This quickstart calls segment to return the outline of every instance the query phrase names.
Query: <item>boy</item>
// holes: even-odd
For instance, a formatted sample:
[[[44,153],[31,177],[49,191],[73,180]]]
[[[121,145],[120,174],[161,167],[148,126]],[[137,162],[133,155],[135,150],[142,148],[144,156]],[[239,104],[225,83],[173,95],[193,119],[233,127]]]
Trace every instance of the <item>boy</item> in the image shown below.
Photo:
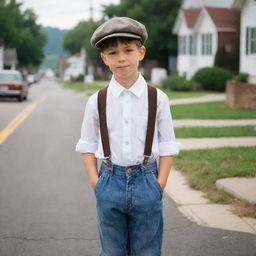
[[[162,194],[171,168],[172,158],[180,152],[174,135],[168,97],[161,91],[157,89],[156,116],[149,156],[145,156],[145,149],[148,115],[151,110],[148,106],[148,87],[143,77],[138,71],[139,62],[143,60],[146,50],[144,44],[147,38],[146,28],[141,23],[126,17],[117,17],[109,20],[96,29],[90,41],[93,47],[100,49],[102,61],[110,68],[113,75],[107,89],[106,102],[106,109],[99,116],[98,103],[102,101],[97,92],[90,97],[86,106],[81,132],[81,137],[76,146],[76,150],[82,153],[83,162],[88,175],[91,186],[94,190],[97,202],[97,217],[100,240],[100,256],[161,256],[161,251],[163,228],[162,203]],[[96,158],[104,159],[98,173],[96,165]],[[101,128],[101,121],[105,112],[107,126]],[[159,156],[159,168],[157,168],[156,160]],[[106,155],[106,148],[110,149]]]

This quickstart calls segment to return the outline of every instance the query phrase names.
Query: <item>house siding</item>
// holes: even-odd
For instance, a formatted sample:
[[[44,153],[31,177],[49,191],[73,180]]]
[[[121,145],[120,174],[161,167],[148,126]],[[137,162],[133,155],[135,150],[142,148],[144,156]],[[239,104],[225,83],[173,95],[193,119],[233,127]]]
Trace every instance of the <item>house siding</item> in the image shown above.
[[[237,50],[234,43],[237,40],[239,40],[237,34],[238,33],[232,32],[218,32],[218,39],[219,37],[218,43],[218,47],[220,48],[224,46],[227,52],[235,52]]]
[[[4,48],[0,46],[0,69],[3,69],[4,65]]]
[[[253,28],[252,27],[256,28],[256,21],[255,17],[256,9],[256,1],[252,0],[247,0],[242,8],[241,21],[240,46],[240,72],[243,73],[248,73],[250,76],[249,81],[255,83],[256,83],[256,54],[251,54],[247,55],[246,52],[246,28],[249,27]]]

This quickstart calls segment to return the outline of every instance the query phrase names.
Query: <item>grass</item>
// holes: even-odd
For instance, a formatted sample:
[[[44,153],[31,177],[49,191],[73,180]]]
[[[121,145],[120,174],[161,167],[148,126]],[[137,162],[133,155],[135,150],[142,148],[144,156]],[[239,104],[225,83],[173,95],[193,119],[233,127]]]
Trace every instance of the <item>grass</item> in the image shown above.
[[[95,92],[105,86],[108,82],[109,81],[96,81],[95,83],[91,84],[86,84],[82,82],[61,82],[65,88],[73,89],[74,90],[80,92],[89,92],[89,94]],[[168,90],[164,90],[160,88],[163,91],[168,95],[168,97],[172,99],[187,98],[199,97],[204,96],[210,94],[216,94],[217,92],[194,91],[190,92],[177,92]]]
[[[256,118],[256,109],[235,109],[227,108],[225,105],[224,101],[215,101],[217,102],[198,103],[179,105],[175,105],[171,106],[172,116],[175,119],[183,119],[187,118],[192,119],[252,119]]]
[[[209,92],[201,91],[182,92],[172,91],[168,90],[164,89],[166,90],[160,88],[161,90],[167,94],[170,99],[188,98],[199,97],[211,94],[213,94],[213,93]],[[215,92],[214,95],[215,94],[216,94]]]
[[[229,126],[225,127],[186,127],[174,128],[176,137],[180,138],[197,137],[199,138],[204,137],[228,137],[249,136],[256,136],[256,126]]]
[[[183,150],[174,160],[174,165],[187,176],[189,184],[192,188],[205,192],[207,198],[216,203],[224,203],[241,204],[241,200],[235,199],[234,197],[223,191],[218,191],[215,185],[216,180],[223,178],[236,177],[256,177],[256,147],[222,147],[224,148],[211,149],[189,150]],[[244,203],[249,209],[243,214],[256,218],[256,205]],[[254,215],[248,214],[254,211]]]
[[[86,84],[82,82],[75,82],[77,83],[71,82],[64,82],[62,83],[64,87],[70,89],[74,90],[78,92],[85,92],[92,91],[96,91],[104,87],[104,83],[98,83]]]

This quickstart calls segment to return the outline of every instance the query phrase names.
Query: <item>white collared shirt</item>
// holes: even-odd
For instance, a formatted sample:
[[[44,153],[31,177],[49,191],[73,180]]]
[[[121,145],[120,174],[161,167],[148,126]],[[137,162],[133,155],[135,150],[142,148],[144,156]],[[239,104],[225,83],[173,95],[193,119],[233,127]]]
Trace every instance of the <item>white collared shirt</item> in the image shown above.
[[[113,76],[109,84],[107,95],[107,105],[106,109],[107,115],[107,121],[112,163],[117,165],[128,166],[142,163],[144,158],[143,156],[147,126],[148,106],[148,97],[147,84],[142,75],[139,76],[135,83],[128,89],[119,84]],[[169,100],[166,94],[157,88],[157,112],[154,136],[150,161],[154,160],[159,156],[176,156],[179,152],[179,144],[175,142],[175,137],[173,129],[172,119],[170,111]],[[96,158],[103,159],[104,157],[99,128],[99,119],[97,105],[97,99],[98,91],[88,99],[85,109],[83,121],[81,129],[81,137],[76,146],[76,151],[82,153],[94,153]]]

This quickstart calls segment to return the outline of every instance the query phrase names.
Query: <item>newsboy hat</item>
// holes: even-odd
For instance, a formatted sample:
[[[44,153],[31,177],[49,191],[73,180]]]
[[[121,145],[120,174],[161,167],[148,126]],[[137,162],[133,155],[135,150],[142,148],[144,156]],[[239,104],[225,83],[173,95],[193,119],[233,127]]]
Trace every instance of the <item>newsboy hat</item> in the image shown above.
[[[127,37],[136,39],[140,40],[143,44],[147,39],[148,35],[145,26],[139,22],[133,19],[126,17],[115,17],[107,21],[97,28],[93,34],[90,41],[92,46],[96,48],[97,48],[100,43],[106,39],[113,37]]]

